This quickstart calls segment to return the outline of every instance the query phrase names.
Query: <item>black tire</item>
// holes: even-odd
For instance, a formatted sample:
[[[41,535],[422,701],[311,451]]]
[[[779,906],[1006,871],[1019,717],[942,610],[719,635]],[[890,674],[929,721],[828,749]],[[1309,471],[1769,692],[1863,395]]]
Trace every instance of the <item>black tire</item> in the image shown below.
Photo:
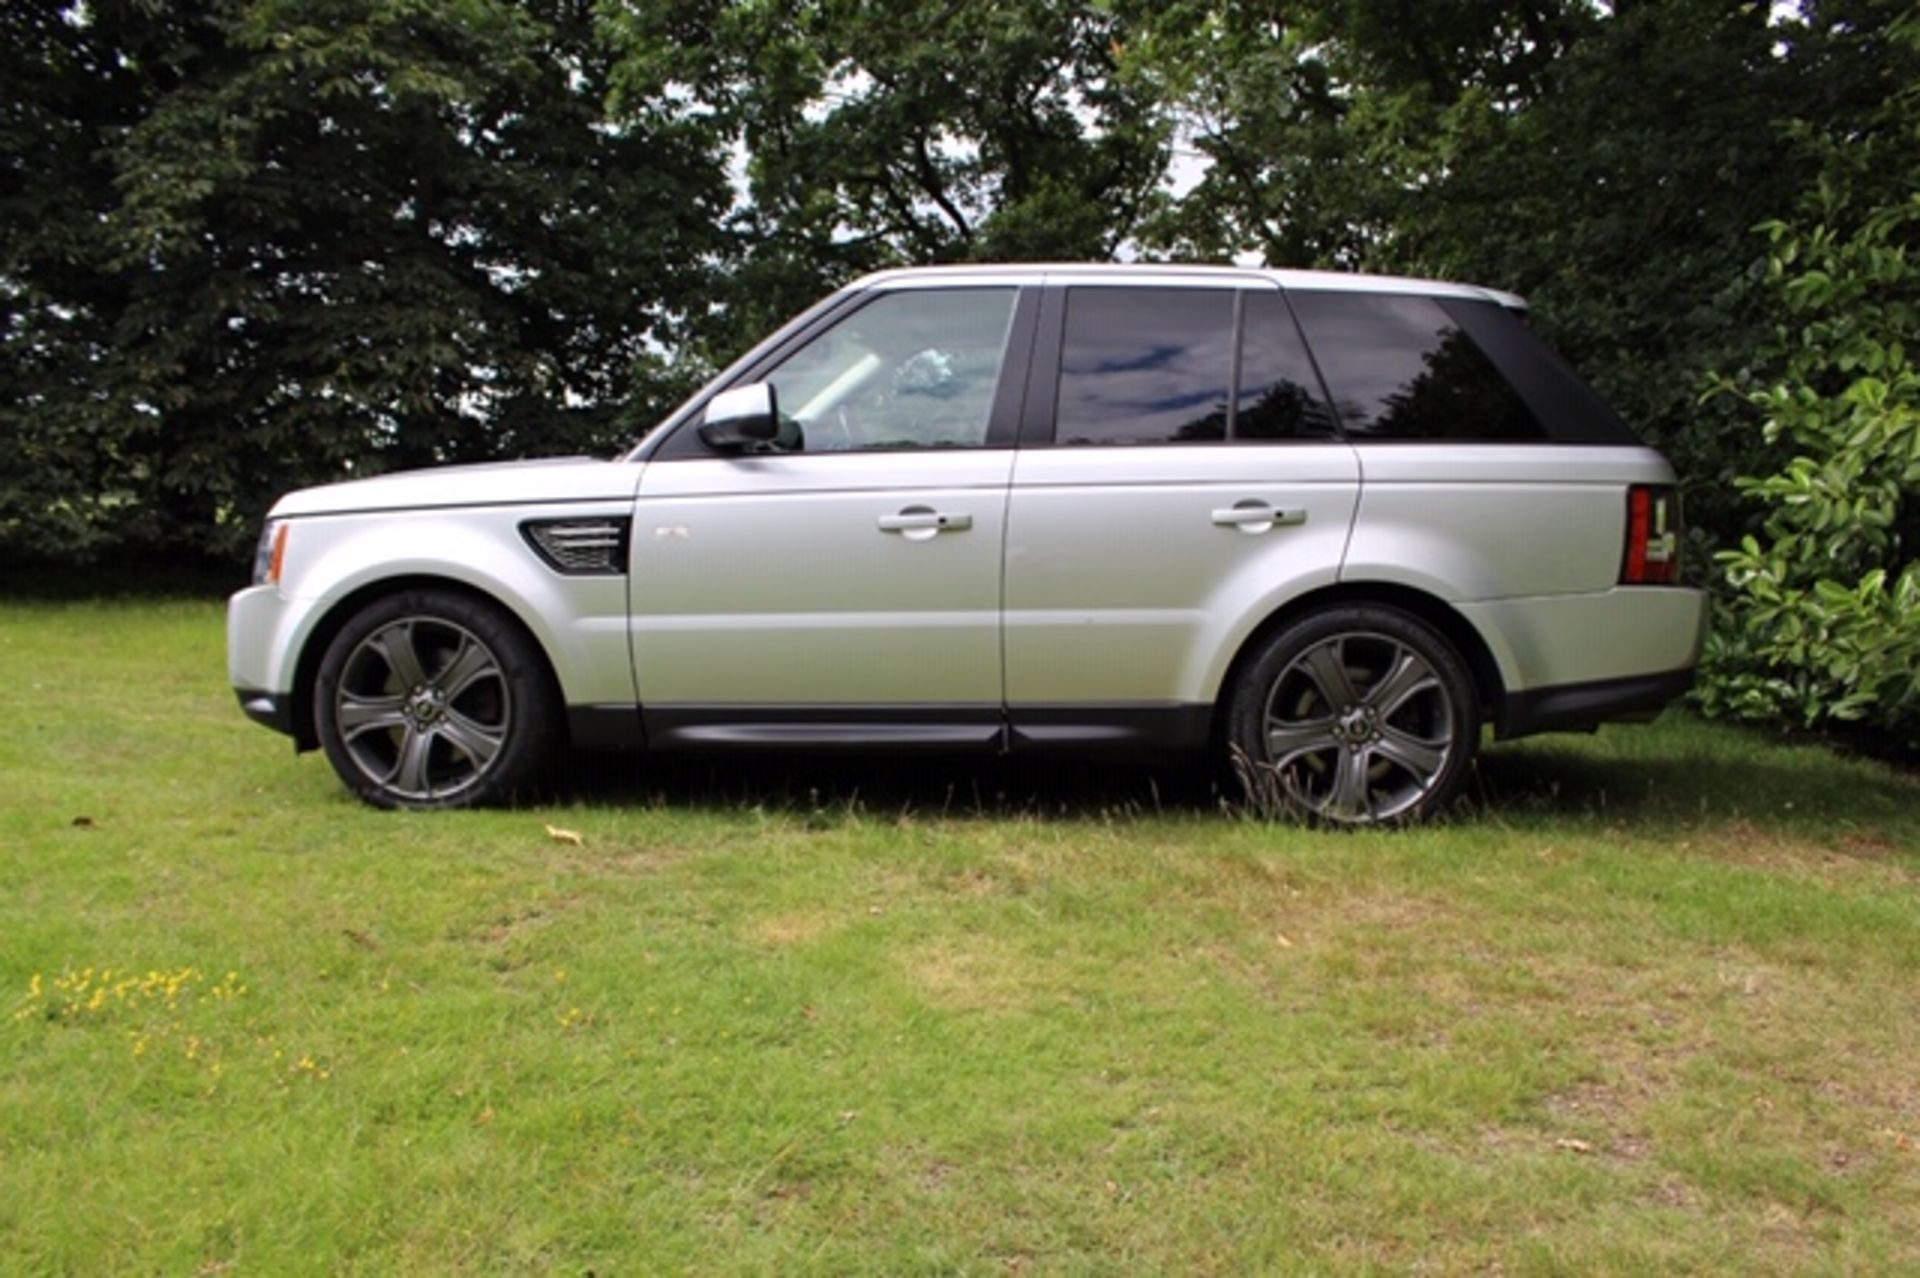
[[[1424,620],[1390,606],[1362,604],[1329,607],[1301,617],[1267,639],[1242,668],[1230,695],[1228,738],[1235,768],[1255,808],[1337,826],[1385,826],[1420,822],[1449,806],[1470,774],[1480,738],[1481,709],[1470,671],[1453,645]]]
[[[329,761],[348,789],[370,804],[385,808],[446,809],[503,802],[531,788],[565,742],[560,698],[543,653],[521,626],[496,606],[456,591],[420,587],[385,596],[360,609],[333,637],[321,659],[314,688],[313,711],[317,733]]]

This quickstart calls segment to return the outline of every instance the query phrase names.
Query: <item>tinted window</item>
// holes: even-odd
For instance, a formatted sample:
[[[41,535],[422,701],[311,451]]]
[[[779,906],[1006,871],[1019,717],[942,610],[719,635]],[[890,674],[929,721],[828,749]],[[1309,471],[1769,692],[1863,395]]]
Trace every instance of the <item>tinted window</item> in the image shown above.
[[[1079,288],[1068,291],[1055,438],[1061,444],[1134,444],[1224,439],[1232,362],[1234,293],[1226,289]]]
[[[1341,423],[1353,440],[1525,441],[1546,437],[1538,421],[1478,347],[1435,300],[1427,297],[1303,291],[1290,294],[1292,304],[1335,402]]]
[[[773,384],[782,421],[783,447],[810,452],[927,447],[979,447],[985,442],[1015,294],[1012,288],[969,288],[890,292],[882,294],[790,355],[765,379]]]
[[[1628,426],[1594,390],[1513,311],[1495,302],[1448,298],[1440,304],[1497,366],[1557,442],[1629,445],[1639,442]]]
[[[1248,291],[1245,295],[1239,390],[1230,432],[1234,439],[1278,439],[1325,438],[1333,434],[1333,424],[1304,344],[1284,298],[1276,292]]]

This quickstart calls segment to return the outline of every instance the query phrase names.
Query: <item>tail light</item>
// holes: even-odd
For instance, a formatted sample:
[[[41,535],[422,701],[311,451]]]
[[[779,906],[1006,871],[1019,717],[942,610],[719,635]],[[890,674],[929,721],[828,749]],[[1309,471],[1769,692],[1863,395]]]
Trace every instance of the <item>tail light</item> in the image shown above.
[[[1620,580],[1622,584],[1668,585],[1678,581],[1681,517],[1678,491],[1669,486],[1634,485],[1629,488],[1624,558]]]

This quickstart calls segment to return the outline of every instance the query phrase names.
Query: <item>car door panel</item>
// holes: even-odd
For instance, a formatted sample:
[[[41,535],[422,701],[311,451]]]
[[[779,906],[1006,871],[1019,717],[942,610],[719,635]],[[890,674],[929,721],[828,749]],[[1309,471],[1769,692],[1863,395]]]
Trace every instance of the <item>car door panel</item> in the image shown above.
[[[1213,658],[1222,643],[1236,643],[1277,601],[1336,580],[1357,501],[1358,469],[1353,450],[1344,443],[1049,449],[1024,452],[1015,467],[1008,519],[1005,628],[1007,696],[1011,707],[1069,704],[1185,704],[1212,699]]]
[[[924,453],[767,456],[656,463],[642,476],[633,540],[633,655],[642,705],[979,705],[998,710],[1001,694],[999,639],[1000,551],[1011,450]],[[947,526],[920,526],[925,518],[942,516]]]

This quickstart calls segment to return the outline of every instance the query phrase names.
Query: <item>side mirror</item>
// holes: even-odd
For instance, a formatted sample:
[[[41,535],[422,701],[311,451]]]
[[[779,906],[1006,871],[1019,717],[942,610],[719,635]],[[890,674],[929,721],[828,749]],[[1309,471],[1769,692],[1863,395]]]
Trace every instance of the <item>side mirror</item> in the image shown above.
[[[779,429],[775,390],[771,384],[762,382],[732,388],[715,395],[706,406],[704,421],[698,432],[703,442],[716,451],[728,453],[742,452],[776,441]]]

